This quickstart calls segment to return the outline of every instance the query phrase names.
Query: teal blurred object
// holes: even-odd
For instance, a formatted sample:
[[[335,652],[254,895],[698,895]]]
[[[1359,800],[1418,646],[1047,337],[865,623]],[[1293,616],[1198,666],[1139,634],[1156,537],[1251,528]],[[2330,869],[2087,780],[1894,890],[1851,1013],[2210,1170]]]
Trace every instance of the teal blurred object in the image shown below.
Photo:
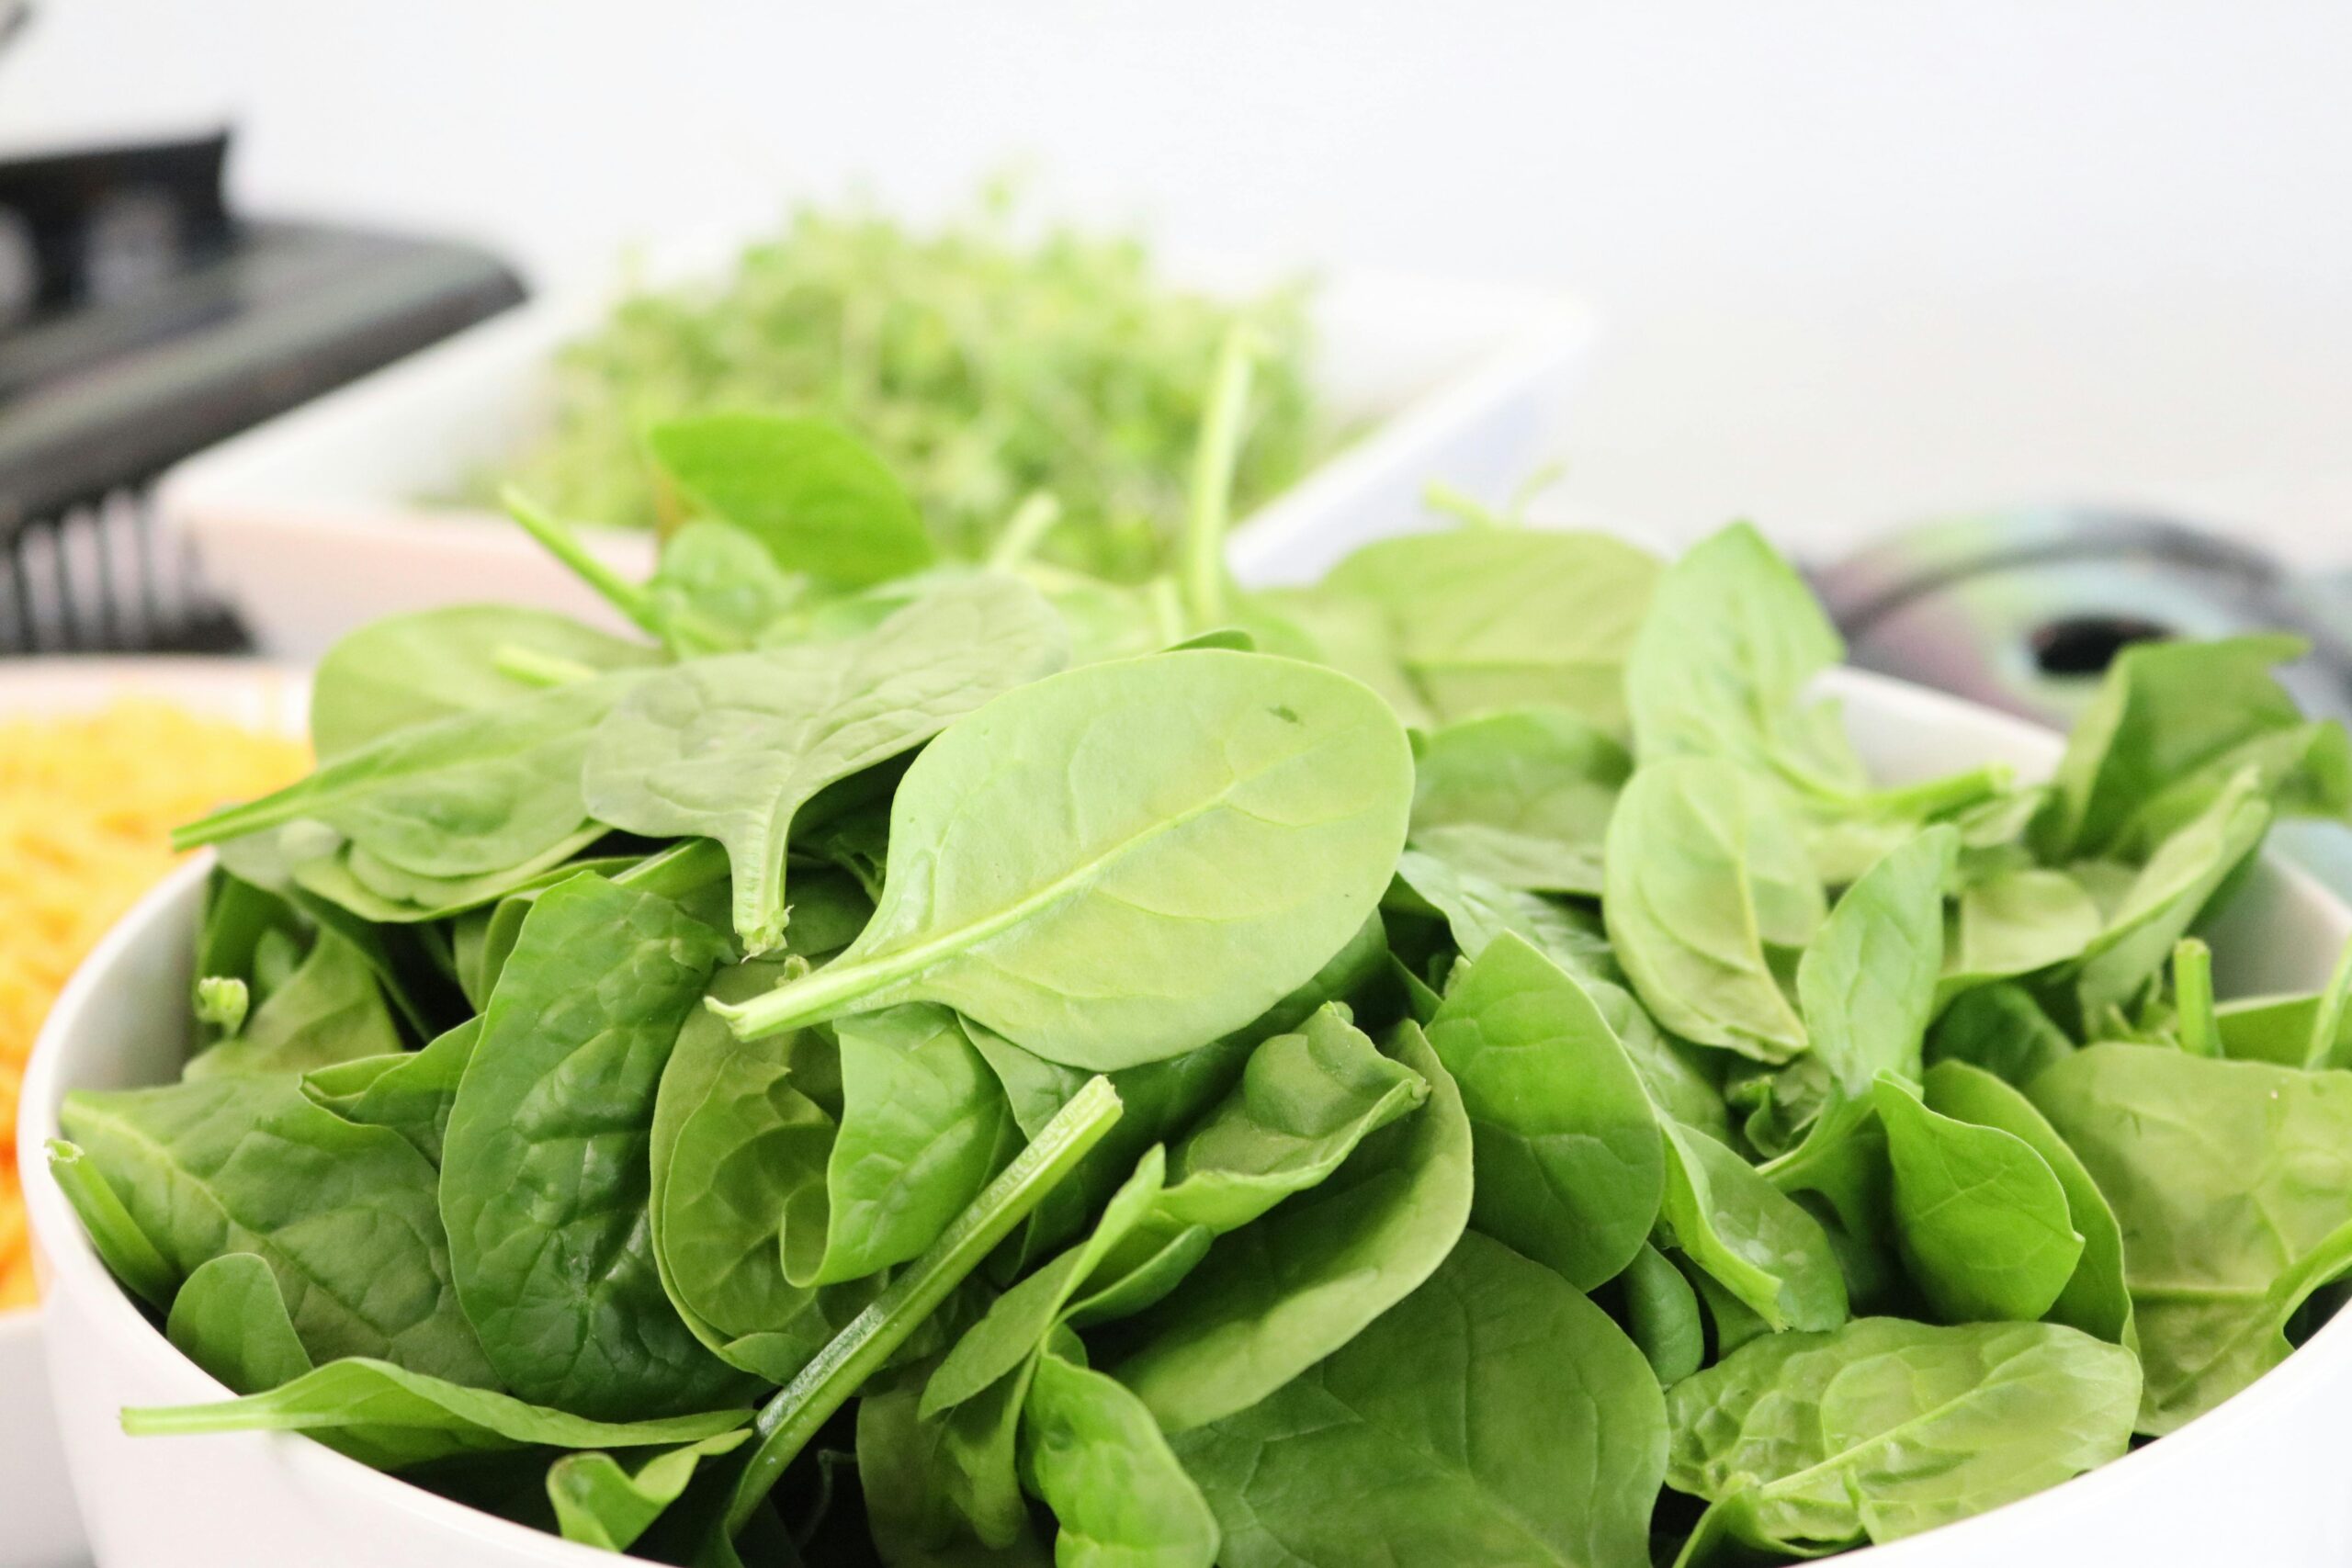
[[[1813,573],[1815,585],[1847,638],[1853,664],[1944,690],[2058,728],[2068,726],[2095,692],[2109,661],[2132,642],[2164,637],[2210,638],[2256,631],[2290,630],[2309,639],[2312,651],[2281,675],[2306,712],[2352,722],[2352,576],[2300,569],[2210,531],[2164,517],[2117,509],[2052,507],[1994,512],[1910,527]],[[2333,824],[2295,823],[2279,829],[2279,846],[2352,898],[2352,829]]]

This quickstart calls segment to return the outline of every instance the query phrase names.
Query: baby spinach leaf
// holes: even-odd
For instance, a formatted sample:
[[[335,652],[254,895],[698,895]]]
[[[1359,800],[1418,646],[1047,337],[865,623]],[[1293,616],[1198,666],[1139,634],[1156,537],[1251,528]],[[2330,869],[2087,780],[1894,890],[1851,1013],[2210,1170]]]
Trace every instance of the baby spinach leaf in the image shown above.
[[[376,1355],[419,1372],[486,1386],[497,1380],[452,1285],[450,1261],[435,1201],[436,1174],[430,1163],[394,1131],[346,1122],[306,1098],[293,1075],[237,1075],[157,1088],[72,1093],[60,1111],[62,1125],[180,1280],[208,1260],[230,1252],[254,1252],[271,1266],[303,1343],[315,1359]]]
[[[2128,1446],[2139,1387],[2138,1368],[2128,1351],[2055,1324],[1939,1325],[1868,1317],[1831,1332],[1781,1334],[1750,1342],[1667,1392],[1672,1442],[1666,1484],[1715,1504],[1723,1531],[1762,1551],[1812,1556],[1870,1541],[1894,1540],[2019,1499],[2120,1456]]]
[[[1172,1293],[1123,1326],[1111,1373],[1136,1393],[1165,1429],[1174,1432],[1218,1419],[1255,1402],[1342,1345],[1430,1276],[1467,1224],[1472,1192],[1472,1137],[1459,1091],[1415,1025],[1402,1024],[1390,1052],[1429,1084],[1429,1100],[1419,1111],[1367,1137],[1332,1177],[1213,1244],[1205,1258]]]
[[[1049,1060],[1087,1068],[1119,1068],[1175,1055],[1247,1022],[1304,981],[1358,929],[1385,886],[1404,836],[1412,777],[1404,732],[1373,694],[1340,675],[1263,655],[1197,650],[1084,668],[1006,693],[948,730],[909,768],[893,805],[890,875],[872,923],[825,969],[724,1013],[747,1036],[908,999],[941,1001]]]
[[[928,1003],[907,1005],[842,1020],[836,1028],[844,1100],[840,1129],[830,1152],[825,1186],[829,1205],[821,1259],[806,1282],[824,1285],[861,1278],[922,1253],[1018,1150],[1023,1137],[1003,1091],[956,1014]]]
[[[1832,1085],[1823,1104],[1794,1147],[1767,1161],[1758,1170],[1770,1184],[1786,1194],[1812,1193],[1826,1201],[1837,1218],[1831,1240],[1834,1249],[1839,1239],[1834,1230],[1842,1227],[1848,1240],[1864,1247],[1893,1241],[1892,1177],[1883,1129],[1871,1096],[1849,1097]],[[1840,1255],[1841,1265],[1854,1261],[1850,1247]]]
[[[856,1450],[861,1495],[875,1551],[892,1568],[1045,1568],[1053,1559],[1025,1517],[1010,1547],[994,1549],[982,1545],[949,1494],[946,1474],[952,1461],[942,1452],[947,1427],[940,1421],[923,1421],[917,1416],[922,1388],[932,1369],[928,1362],[879,1373],[861,1390],[856,1415]]]
[[[1873,1100],[1885,1133],[1892,1168],[1896,1235],[1911,1278],[1938,1314],[1950,1321],[2032,1321],[2047,1314],[2072,1278],[2086,1241],[2072,1226],[2068,1195],[2047,1162],[2020,1138],[2002,1130],[1945,1116],[1927,1108],[1914,1089],[1886,1074],[1878,1082]]]
[[[1578,978],[1611,1030],[1660,1114],[1720,1141],[1729,1142],[1729,1122],[1710,1052],[1668,1036],[1630,992],[1620,985]]]
[[[662,897],[681,901],[707,892],[708,885],[727,877],[726,857],[722,847],[707,840],[689,839],[650,856],[589,856],[571,860],[503,894],[492,907],[472,908],[462,918],[452,939],[461,984],[478,1013],[486,1005],[521,932],[523,922],[541,893],[583,871]]]
[[[2244,1388],[2288,1355],[2285,1325],[2310,1292],[2352,1264],[2344,1232],[2352,1205],[2352,1073],[2307,1073],[2261,1063],[2218,1060],[2133,1045],[2099,1043],[2076,1053],[2025,1086],[2035,1106],[2076,1155],[2114,1209],[2147,1381],[2138,1429],[2154,1436],[2169,1432]]]
[[[1498,713],[1446,726],[1430,733],[1419,750],[1410,839],[1414,844],[1455,865],[1513,888],[1597,896],[1602,891],[1601,861],[1608,817],[1633,765],[1622,745],[1567,710],[1531,708]]]
[[[1133,1393],[1110,1378],[1049,1349],[1040,1359],[1023,1407],[1021,1433],[1022,1468],[1030,1484],[1058,1519],[1054,1556],[1060,1568],[1208,1568],[1216,1560],[1219,1537],[1216,1522],[1199,1489],[1175,1458],[1156,1422]]]
[[[1705,1359],[1705,1332],[1697,1294],[1680,1270],[1658,1249],[1645,1241],[1619,1279],[1626,1332],[1648,1361],[1661,1386],[1668,1387],[1697,1371]]]
[[[2126,649],[2109,666],[2094,704],[2076,723],[2057,772],[2053,798],[2035,827],[2035,842],[2046,860],[2103,856],[2137,860],[2149,853],[2249,764],[2283,814],[2342,814],[2352,803],[2352,745],[2338,726],[2306,724],[2293,698],[2270,673],[2271,667],[2301,657],[2305,646],[2291,637],[2264,636],[2203,642],[2148,642]]]
[[[223,863],[243,876],[273,870],[309,913],[336,912],[345,922],[378,931],[393,925],[415,925],[458,917],[514,895],[542,889],[573,874],[576,857],[607,833],[603,825],[587,822],[513,866],[478,875],[436,878],[402,871],[364,852],[349,839],[323,822],[300,818],[283,827],[222,843],[219,851]]]
[[[2080,884],[2061,870],[2021,866],[1973,881],[1961,891],[1946,927],[1942,975],[1937,993],[1940,1001],[1998,978],[2032,974],[2078,958],[2098,936],[2104,924],[2098,907]]]
[[[401,1050],[402,1041],[372,967],[354,945],[332,931],[320,930],[308,954],[290,977],[264,998],[234,1036],[199,1054],[187,1064],[187,1076],[193,1079],[221,1074],[306,1070]]]
[[[1472,1129],[1475,1166],[1471,1224],[1588,1291],[1620,1274],[1639,1252],[1657,1215],[1666,1179],[1658,1120],[1632,1066],[1592,1000],[1576,981],[1520,939],[1506,932],[1472,962],[1449,990],[1426,1034],[1456,1083]]]
[[[704,1460],[729,1453],[749,1438],[751,1433],[741,1428],[664,1450],[640,1461],[632,1471],[605,1451],[574,1451],[556,1460],[548,1470],[545,1486],[563,1539],[616,1552],[626,1551],[685,1490]]]
[[[2013,984],[1995,984],[1963,992],[1952,1000],[1930,1032],[1927,1055],[1929,1064],[1956,1059],[1979,1067],[2011,1084],[2021,1086],[2075,1049],[2075,1043],[2022,987]]]
[[[944,1450],[947,1490],[982,1543],[1001,1549],[1015,1541],[1025,1515],[1017,1473],[1019,1426],[1045,1346],[1078,1292],[1146,1217],[1161,1192],[1165,1173],[1164,1153],[1155,1145],[1112,1199],[1090,1235],[999,1297],[956,1342],[925,1386],[920,1413],[926,1420],[944,1418]]]
[[[1667,759],[1698,757],[1734,761],[1807,794],[1834,799],[1857,797],[1869,786],[1833,705],[1806,705],[1804,688],[1823,671],[1843,660],[1843,643],[1803,581],[1750,525],[1728,527],[1686,550],[1658,579],[1653,604],[1626,659],[1625,693],[1639,759],[1645,766]]]
[[[1408,849],[1397,861],[1396,878],[1400,886],[1443,919],[1463,957],[1476,959],[1499,933],[1512,932],[1569,973],[1592,982],[1620,977],[1599,921],[1581,909],[1523,889],[1510,887],[1424,851]],[[1396,907],[1405,902],[1393,887],[1387,903]]]
[[[798,1452],[868,1378],[874,1375],[1052,1187],[1066,1177],[1119,1115],[1119,1099],[1107,1079],[1096,1078],[1079,1093],[923,1255],[896,1275],[879,1296],[762,1409],[754,1424],[760,1441],[737,1480],[723,1528],[729,1535],[741,1532]]]
[[[585,759],[583,789],[590,813],[605,823],[653,838],[700,835],[725,844],[733,870],[734,927],[751,953],[763,953],[782,942],[786,919],[786,852],[795,814],[822,789],[923,743],[960,715],[1012,688],[1062,667],[1068,645],[1058,622],[1035,592],[1016,579],[982,574],[942,589],[896,613],[869,634],[844,641],[695,660],[643,682],[603,717]]]
[[[726,954],[720,937],[669,902],[584,874],[547,893],[536,903],[489,1007],[447,1123],[440,1197],[458,1294],[504,1384],[524,1396],[591,1416],[669,1412],[711,1404],[740,1385],[740,1376],[704,1349],[673,1309],[660,1282],[647,1223],[649,1144],[657,1087],[683,1022],[695,1010],[709,974]]]
[[[1262,1041],[1300,1029],[1326,1003],[1361,990],[1387,958],[1382,921],[1375,913],[1310,979],[1243,1029],[1193,1051],[1110,1075],[1125,1110],[1120,1121],[1033,1215],[1011,1264],[1016,1269],[1081,1230],[1152,1144],[1172,1140],[1226,1096],[1239,1080],[1250,1055]],[[1087,1081],[1078,1071],[1045,1061],[967,1020],[967,1032],[998,1076],[1023,1131],[1034,1136]]]
[[[749,649],[801,602],[808,591],[808,580],[786,573],[757,537],[729,524],[692,520],[663,539],[657,569],[644,588],[645,603],[681,657]]]
[[[2165,964],[2178,939],[2188,931],[2228,876],[2259,843],[2273,817],[2270,807],[2258,794],[2258,782],[2251,772],[2241,772],[2215,795],[2209,807],[2165,840],[2129,885],[2120,905],[2086,951],[2073,988],[2084,1020],[2097,1020],[2108,1007],[2127,1003]]]
[[[689,1329],[723,1360],[778,1383],[788,1381],[871,1296],[871,1289],[813,1291],[791,1281],[786,1270],[793,1263],[808,1272],[825,1249],[827,1227],[824,1172],[841,1106],[839,1065],[828,1041],[808,1031],[752,1043],[736,1041],[714,1015],[699,1010],[683,1025],[659,1083],[648,1147],[650,1240],[661,1284]],[[756,994],[773,982],[781,962],[757,961],[719,970],[709,992],[721,997]]]
[[[1726,1146],[1668,1122],[1664,1127],[1668,1157],[1663,1213],[1676,1244],[1697,1265],[1773,1329],[1831,1327],[1845,1320],[1848,1309],[1844,1281],[1835,1254],[1820,1223]]]
[[[1216,1237],[1251,1223],[1293,1195],[1322,1184],[1367,1137],[1422,1105],[1430,1089],[1412,1069],[1383,1055],[1335,1004],[1317,1010],[1297,1032],[1275,1035],[1254,1047],[1239,1082],[1177,1142],[1167,1156],[1167,1183],[1155,1186],[1130,1227],[1088,1267],[1062,1317],[1079,1326],[1134,1315],[1163,1299],[1196,1267]],[[1131,1182],[1158,1163],[1158,1154],[1148,1154]]]
[[[648,448],[680,493],[696,511],[723,520],[759,540],[780,566],[842,584],[862,585],[915,571],[930,564],[934,554],[918,510],[887,466],[839,427],[821,419],[725,412],[655,424],[646,436]]]
[[[1396,662],[1419,703],[1442,721],[1502,709],[1553,705],[1569,709],[1614,733],[1624,726],[1622,668],[1648,605],[1659,568],[1653,557],[1600,534],[1533,530],[1467,530],[1385,539],[1363,547],[1332,570],[1324,585],[1329,594],[1366,602],[1383,612]]]
[[[1238,612],[1264,651],[1324,664],[1352,676],[1379,694],[1402,721],[1426,730],[1436,722],[1414,680],[1407,674],[1387,607],[1372,600],[1319,588],[1291,588],[1263,591],[1250,595]]]
[[[481,1021],[479,1016],[454,1028],[417,1052],[364,1058],[311,1071],[301,1079],[303,1090],[309,1097],[349,1122],[392,1129],[437,1168],[441,1161],[444,1134],[458,1089],[479,1038]]]
[[[345,1357],[326,1363],[273,1390],[220,1404],[125,1409],[123,1429],[133,1436],[282,1430],[301,1431],[378,1469],[397,1470],[462,1453],[492,1452],[533,1446],[583,1450],[645,1447],[697,1441],[742,1428],[752,1413],[739,1408],[622,1423],[597,1421],[536,1405],[485,1389],[464,1386],[381,1361]]]
[[[1144,1229],[1161,1237],[1196,1224],[1221,1235],[1252,1222],[1287,1197],[1322,1183],[1368,1136],[1421,1106],[1429,1086],[1408,1066],[1382,1054],[1338,1005],[1327,1005],[1309,1017],[1298,1031],[1273,1036],[1253,1048],[1237,1086],[1177,1143],[1169,1153],[1169,1184],[1151,1205]]]
[[[1647,1363],[1609,1318],[1555,1274],[1473,1233],[1420,1287],[1336,1351],[1256,1404],[1171,1438],[1173,1450],[1204,1493],[1225,1536],[1218,1561],[1233,1568],[1350,1568],[1365,1563],[1505,1563],[1580,1568],[1646,1568],[1650,1517],[1666,1465],[1665,1404]],[[1335,1502],[1331,1479],[1342,1478],[1345,1496]]]
[[[1925,1086],[1927,1105],[1938,1114],[2007,1133],[2023,1142],[2047,1164],[2064,1191],[2071,1227],[2084,1238],[2080,1256],[2067,1281],[2044,1316],[2137,1352],[2137,1336],[2125,1273],[2121,1234],[2112,1209],[2080,1160],[2020,1089],[1983,1069],[1955,1059],[1929,1068]]]
[[[1928,829],[1887,854],[1846,891],[1797,964],[1796,988],[1808,1038],[1838,1088],[1851,1097],[1867,1093],[1875,1076],[1887,1071],[1915,1082],[1923,1071],[1921,1053],[1943,957],[1943,889],[1958,852],[1956,831],[1943,826]]]
[[[312,680],[310,719],[313,746],[322,761],[358,750],[395,731],[527,698],[542,688],[501,668],[500,654],[516,649],[596,674],[660,663],[661,650],[608,635],[558,613],[512,605],[458,604],[377,620],[341,637],[321,660]]]
[[[581,794],[581,769],[594,725],[644,676],[626,671],[579,682],[492,708],[472,710],[391,732],[329,762],[304,779],[260,800],[225,809],[174,833],[175,846],[182,849],[239,838],[302,819],[322,821],[356,847],[405,872],[430,878],[468,878],[509,871],[579,837],[590,815]]]
[[[269,1265],[255,1254],[240,1252],[214,1258],[192,1270],[174,1299],[164,1332],[171,1344],[236,1395],[253,1394],[289,1382],[312,1370],[311,1359],[303,1347]]]
[[[1612,947],[1644,1005],[1664,1026],[1679,1036],[1770,1062],[1787,1061],[1809,1045],[1804,1025],[1784,993],[1768,950],[1802,947],[1812,939],[1826,917],[1822,892],[1783,806],[1764,782],[1724,761],[1694,757],[1643,767],[1627,785],[1610,825],[1603,910]]]

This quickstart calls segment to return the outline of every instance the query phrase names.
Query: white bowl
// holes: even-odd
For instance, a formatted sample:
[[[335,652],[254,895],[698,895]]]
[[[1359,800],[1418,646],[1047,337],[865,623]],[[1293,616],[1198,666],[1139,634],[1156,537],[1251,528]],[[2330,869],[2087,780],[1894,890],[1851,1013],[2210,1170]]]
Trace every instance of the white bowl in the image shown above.
[[[265,665],[219,659],[63,659],[0,664],[0,719],[32,714],[58,714],[95,710],[119,697],[147,696],[260,729],[300,736],[304,728],[308,678]],[[0,1514],[0,1568],[51,1568],[82,1562],[86,1549],[51,1414],[51,1394],[41,1349],[41,1313],[37,1309],[0,1312],[0,1479],[4,1477],[10,1503]],[[36,1145],[23,1154],[28,1183],[40,1158]]]
[[[49,1349],[69,1460],[88,1502],[90,1534],[107,1568],[304,1568],[326,1562],[387,1568],[609,1563],[612,1559],[462,1507],[373,1472],[296,1436],[251,1434],[131,1440],[117,1426],[120,1406],[220,1399],[227,1392],[169,1347],[107,1275],[45,1168],[27,1171],[34,1234],[51,1271]],[[2338,1568],[2352,1558],[2352,1491],[2341,1480],[2345,1454],[2352,1451],[2352,1314],[2345,1314],[2252,1389],[2177,1433],[2094,1473],[2006,1508],[1853,1559],[1872,1568],[2056,1568],[2107,1562]],[[182,1058],[190,942],[202,871],[187,868],[111,932],[68,987],[43,1033],[27,1085],[20,1136],[28,1149],[57,1134],[57,1107],[68,1090],[163,1081]],[[1842,672],[1830,681],[1866,761],[1889,781],[1913,780],[1994,759],[2044,772],[2058,754],[2056,738],[2021,721],[1883,678]],[[2352,928],[2352,912],[2304,874],[2273,860],[2256,868],[2215,934],[2222,983],[2232,995],[2316,986]]]
[[[228,592],[270,654],[313,659],[346,629],[381,615],[462,599],[535,604],[612,624],[613,611],[503,516],[418,498],[455,492],[470,473],[497,461],[545,419],[545,367],[559,346],[605,319],[612,291],[591,288],[550,297],[475,327],[220,446],[168,473],[157,491],[160,512],[198,544],[209,579]],[[1345,273],[1323,281],[1311,308],[1319,340],[1314,372],[1325,402],[1340,420],[1372,428],[1237,525],[1228,557],[1239,580],[1253,586],[1311,580],[1359,542],[1425,525],[1421,490],[1432,477],[1492,498],[1525,479],[1592,334],[1588,310],[1553,291],[1379,273]],[[650,570],[653,542],[645,532],[587,529],[593,551],[633,580]],[[699,245],[654,272],[666,279],[710,275],[714,247]],[[1186,271],[1202,287],[1247,282],[1250,270],[1226,266]]]

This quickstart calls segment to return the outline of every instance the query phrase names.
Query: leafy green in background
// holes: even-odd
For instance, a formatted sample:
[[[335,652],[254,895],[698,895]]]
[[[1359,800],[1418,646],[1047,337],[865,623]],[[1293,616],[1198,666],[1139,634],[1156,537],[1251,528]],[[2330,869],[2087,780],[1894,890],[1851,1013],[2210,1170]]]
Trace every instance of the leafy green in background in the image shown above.
[[[1166,282],[1142,241],[1056,227],[1035,234],[1005,191],[992,192],[973,213],[927,231],[866,209],[803,208],[781,234],[746,248],[730,276],[710,285],[636,292],[597,331],[566,346],[550,370],[550,425],[539,439],[484,472],[470,494],[489,503],[513,480],[566,516],[629,527],[677,523],[709,500],[666,488],[642,446],[648,426],[683,414],[739,410],[822,417],[857,434],[908,486],[939,549],[978,559],[1025,496],[1043,491],[1059,502],[1065,520],[1043,546],[1044,558],[1119,581],[1139,581],[1168,567],[1186,507],[1185,480],[1219,343],[1241,324],[1261,344],[1253,411],[1236,476],[1234,504],[1244,513],[1293,483],[1333,442],[1308,383],[1305,289],[1294,284],[1235,304]]]

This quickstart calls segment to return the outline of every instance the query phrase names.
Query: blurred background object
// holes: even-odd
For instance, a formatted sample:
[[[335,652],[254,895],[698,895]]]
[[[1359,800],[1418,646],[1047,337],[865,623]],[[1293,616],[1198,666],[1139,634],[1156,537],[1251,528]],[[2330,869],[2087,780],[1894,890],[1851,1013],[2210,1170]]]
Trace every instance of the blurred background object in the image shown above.
[[[241,220],[230,212],[221,184],[231,138],[220,131],[0,160],[0,651],[234,650],[244,639],[233,615],[207,592],[194,561],[151,513],[146,490],[166,467],[225,437],[515,302],[521,288],[499,262],[470,248],[310,223]]]
[[[2352,354],[2351,8],[2320,0],[1920,0],[1893,7],[1852,0],[1470,3],[1204,0],[1177,7],[1022,0],[965,7],[900,0],[829,6],[533,0],[78,2],[46,15],[19,45],[0,95],[0,137],[234,114],[247,133],[232,178],[242,207],[328,213],[481,237],[551,284],[604,266],[627,241],[773,223],[787,197],[836,195],[862,181],[913,217],[944,215],[1009,155],[1034,155],[1054,210],[1113,224],[1141,216],[1167,245],[1570,286],[1597,300],[1610,325],[1588,394],[1558,433],[1566,501],[1686,537],[1742,513],[1819,559],[1892,523],[2053,501],[2122,504],[2216,520],[2280,553],[2324,558],[2352,529],[2352,448],[2343,438]]]

